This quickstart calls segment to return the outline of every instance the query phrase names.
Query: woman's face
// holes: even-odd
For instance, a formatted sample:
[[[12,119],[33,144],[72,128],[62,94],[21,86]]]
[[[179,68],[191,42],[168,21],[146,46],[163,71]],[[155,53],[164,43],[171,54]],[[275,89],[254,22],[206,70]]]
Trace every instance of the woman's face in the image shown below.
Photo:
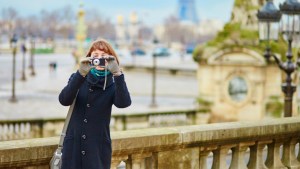
[[[108,56],[110,54],[108,54],[101,50],[97,49],[93,51],[92,50],[91,57],[92,58],[99,58],[97,59],[103,58]],[[104,70],[104,68],[99,66],[96,66],[96,69],[99,70]],[[105,59],[105,65],[107,65],[107,61]]]

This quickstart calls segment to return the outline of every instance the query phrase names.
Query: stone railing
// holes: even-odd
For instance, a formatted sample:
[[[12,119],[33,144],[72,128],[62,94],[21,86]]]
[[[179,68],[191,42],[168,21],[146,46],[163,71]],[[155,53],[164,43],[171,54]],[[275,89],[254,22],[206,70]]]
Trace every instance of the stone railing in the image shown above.
[[[26,120],[6,120],[0,121],[0,141],[9,140],[16,140],[21,139],[36,138],[54,136],[56,136],[60,134],[63,127],[64,121],[64,119],[30,119]]]
[[[121,131],[112,132],[113,155],[111,168],[116,169],[122,161],[127,169],[164,169],[168,168],[177,169],[193,169],[197,168],[204,169],[210,168],[215,169],[222,169],[226,168],[235,169],[273,169],[300,168],[299,158],[300,120],[298,117],[250,122],[242,122],[211,124],[205,125],[161,128]],[[58,141],[57,137],[52,138],[32,139],[0,142],[0,168],[12,168],[16,167],[21,168],[46,168]]]
[[[131,129],[139,129],[153,127],[172,126],[201,124],[203,120],[203,113],[197,111],[193,109],[189,110],[182,110],[174,111],[166,112],[168,111],[145,113],[117,114],[112,115],[111,124],[111,131],[119,131]],[[65,119],[39,119],[17,120],[8,120],[0,121],[0,141],[22,139],[35,138],[56,136],[60,135]]]

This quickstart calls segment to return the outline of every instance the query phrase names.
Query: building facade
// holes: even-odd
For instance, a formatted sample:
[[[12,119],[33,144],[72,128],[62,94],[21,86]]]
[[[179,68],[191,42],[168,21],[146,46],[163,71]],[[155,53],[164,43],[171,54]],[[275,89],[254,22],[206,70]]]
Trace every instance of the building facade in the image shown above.
[[[278,102],[277,98],[283,98],[280,86],[282,77],[279,68],[274,64],[268,65],[262,55],[252,50],[245,48],[227,48],[229,49],[220,50],[209,57],[206,63],[200,63],[198,69],[199,91],[199,96],[203,99],[212,103],[210,108],[211,114],[210,122],[232,121],[245,120],[256,120],[264,118],[268,114],[266,105],[271,104],[281,104],[282,100]]]

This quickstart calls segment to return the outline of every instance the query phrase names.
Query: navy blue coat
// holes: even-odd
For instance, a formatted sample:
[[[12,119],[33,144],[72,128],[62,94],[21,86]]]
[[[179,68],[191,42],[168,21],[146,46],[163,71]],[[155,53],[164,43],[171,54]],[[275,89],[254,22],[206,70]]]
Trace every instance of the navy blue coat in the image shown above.
[[[63,144],[62,169],[110,169],[112,150],[109,124],[110,126],[111,111],[113,103],[117,108],[123,108],[128,107],[131,103],[131,99],[124,79],[124,75],[113,77],[111,74],[107,76],[107,84],[105,90],[103,90],[104,78],[99,79],[90,73],[85,77],[81,76],[78,71],[76,73],[72,74],[67,85],[63,89],[59,95],[59,100],[62,105],[67,106],[71,105],[75,97],[78,90],[79,90],[78,94]]]

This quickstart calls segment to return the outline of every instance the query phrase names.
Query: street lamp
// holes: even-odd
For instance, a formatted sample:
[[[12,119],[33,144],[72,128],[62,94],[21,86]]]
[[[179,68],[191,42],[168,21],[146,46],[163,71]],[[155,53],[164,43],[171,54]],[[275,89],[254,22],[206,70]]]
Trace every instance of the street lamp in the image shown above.
[[[156,100],[156,58],[157,56],[156,51],[157,45],[159,42],[157,38],[155,37],[153,41],[154,46],[154,50],[152,55],[153,61],[152,76],[152,100],[150,106],[151,107],[157,107]]]
[[[25,65],[26,64],[25,62],[26,50],[27,52],[26,43],[26,38],[24,34],[22,38],[23,40],[23,44],[22,42],[21,50],[23,54],[22,61],[22,75],[21,79],[22,81],[26,81]]]
[[[299,34],[300,26],[299,18],[300,10],[300,3],[296,0],[287,0],[282,4],[280,4],[280,12],[273,3],[273,0],[267,0],[267,3],[263,6],[261,10],[258,11],[257,15],[259,22],[259,37],[261,41],[266,41],[267,43],[266,52],[265,50],[264,56],[269,63],[270,57],[273,57],[280,69],[286,73],[286,78],[285,83],[282,84],[282,90],[285,95],[284,117],[292,117],[292,108],[293,94],[296,90],[296,86],[292,82],[291,74],[296,70],[297,66],[292,60],[293,56],[292,51],[292,42],[295,35]],[[282,15],[281,27],[282,33],[288,41],[288,50],[286,54],[287,60],[283,62],[275,55],[271,51],[270,44],[270,40],[278,40],[279,28],[279,22],[281,19]],[[299,66],[299,59],[297,63]]]
[[[31,37],[30,44],[31,44],[30,57],[30,64],[29,68],[31,69],[31,75],[34,76],[35,76],[36,72],[35,74],[34,63],[34,59],[35,45],[35,38],[33,34]]]
[[[15,95],[15,79],[16,65],[16,61],[17,45],[17,36],[18,35],[14,34],[10,41],[11,43],[12,50],[13,54],[13,59],[12,74],[13,72],[12,77],[12,95],[9,101],[13,103],[17,102],[17,99]]]

